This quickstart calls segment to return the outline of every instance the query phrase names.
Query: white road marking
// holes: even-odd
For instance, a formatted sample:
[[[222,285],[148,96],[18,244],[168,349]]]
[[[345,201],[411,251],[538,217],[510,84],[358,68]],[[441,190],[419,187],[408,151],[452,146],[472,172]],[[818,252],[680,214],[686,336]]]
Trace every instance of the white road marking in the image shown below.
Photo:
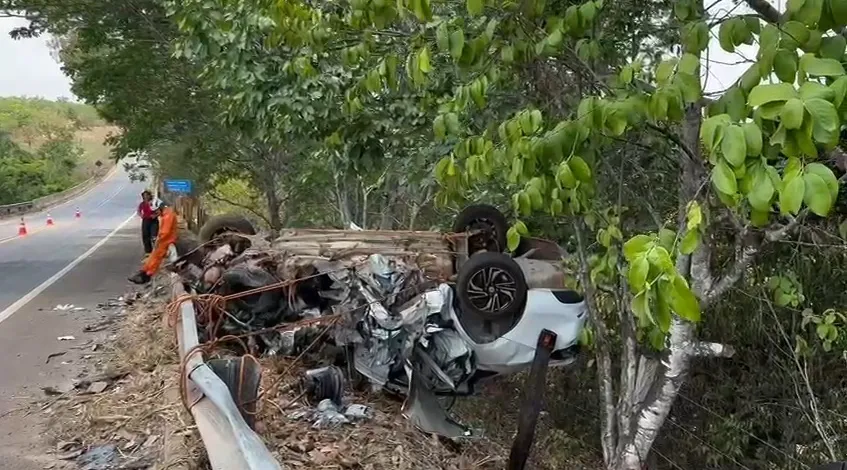
[[[41,284],[9,306],[0,313],[0,324],[39,295],[45,290],[54,284],[75,267],[91,255],[102,246],[119,231],[135,218],[137,214],[133,213],[132,215],[120,224],[111,232],[99,241],[88,250]]]

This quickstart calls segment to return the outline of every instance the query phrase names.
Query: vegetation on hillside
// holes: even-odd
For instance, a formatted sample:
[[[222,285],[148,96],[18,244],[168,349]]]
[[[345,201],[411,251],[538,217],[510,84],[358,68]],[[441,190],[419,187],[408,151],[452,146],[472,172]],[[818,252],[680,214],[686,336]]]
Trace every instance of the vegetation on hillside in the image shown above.
[[[97,131],[105,125],[92,106],[64,101],[50,101],[42,99],[9,97],[0,99],[0,204],[9,204],[27,201],[64,190],[91,176],[96,160],[101,159],[104,164],[108,149],[102,140],[106,137]]]
[[[536,465],[547,468],[684,468],[799,469],[847,454],[847,404],[841,391],[847,368],[846,264],[847,232],[841,195],[845,163],[840,136],[847,113],[847,75],[844,71],[847,0],[791,0],[783,12],[762,1],[745,0],[746,10],[726,11],[698,0],[608,1],[419,0],[311,2],[307,0],[135,0],[130,8],[121,0],[5,0],[10,9],[24,11],[32,25],[12,34],[22,38],[48,31],[62,38],[61,55],[75,92],[122,129],[118,148],[148,150],[164,173],[195,179],[211,200],[249,209],[275,231],[284,226],[344,226],[350,222],[369,228],[430,228],[450,219],[444,215],[468,201],[487,201],[508,209],[516,220],[508,235],[512,248],[528,233],[554,238],[571,249],[570,263],[589,306],[593,326],[584,339],[594,357],[579,370],[553,375],[546,432],[540,434]],[[706,51],[713,35],[728,53],[746,45],[757,49],[740,80],[718,93],[704,94],[700,78],[712,64]],[[473,411],[491,426],[508,416],[515,398],[502,390]]]

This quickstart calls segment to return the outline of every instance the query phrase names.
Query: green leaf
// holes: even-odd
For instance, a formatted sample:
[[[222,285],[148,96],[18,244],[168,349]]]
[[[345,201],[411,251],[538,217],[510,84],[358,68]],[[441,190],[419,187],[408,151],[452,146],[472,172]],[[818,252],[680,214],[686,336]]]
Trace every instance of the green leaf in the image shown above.
[[[483,0],[467,0],[466,5],[468,13],[472,16],[476,16],[481,14],[484,9],[484,4]]]
[[[843,220],[839,225],[838,232],[839,230],[839,236],[840,236],[842,240],[847,240],[847,220]]]
[[[805,2],[805,0],[788,0],[787,5],[788,10],[792,13],[796,13],[797,12],[801,9]]]
[[[782,25],[782,46],[790,50],[796,49],[808,41],[810,34],[808,28],[802,23],[798,21],[788,21]]]
[[[747,115],[747,107],[745,98],[742,90],[739,87],[735,86],[728,89],[726,93],[720,98],[726,105],[727,113],[733,121],[742,121]]]
[[[803,179],[805,184],[804,201],[811,211],[817,215],[823,217],[827,216],[833,205],[833,200],[829,189],[824,179],[817,175],[812,173],[805,173]]]
[[[660,229],[658,234],[659,244],[668,251],[671,251],[676,241],[676,233],[669,229],[663,227]]]
[[[839,184],[837,179],[832,170],[824,165],[823,164],[814,162],[809,164],[805,167],[805,172],[817,175],[822,178],[830,192],[833,202],[836,200],[839,192]]]
[[[764,170],[760,170],[756,175],[753,182],[753,186],[748,196],[748,200],[753,208],[759,211],[766,212],[770,210],[772,200],[775,190],[773,183]]]
[[[522,236],[529,236],[529,232],[528,228],[524,222],[519,220],[515,222],[514,226],[518,233]]]
[[[582,4],[579,9],[580,18],[584,21],[586,26],[590,26],[592,24],[596,14],[596,7],[593,1],[589,1]]]
[[[430,54],[429,47],[425,45],[420,51],[418,55],[418,66],[421,71],[428,74],[431,70]]]
[[[821,57],[831,59],[840,62],[843,58],[845,51],[847,48],[847,39],[839,33],[838,35],[823,38],[819,52]]]
[[[760,51],[772,53],[776,52],[779,43],[780,31],[775,25],[767,24],[762,30],[759,37]]]
[[[672,320],[672,314],[669,302],[670,294],[666,293],[670,291],[667,286],[668,282],[660,279],[659,284],[659,288],[656,297],[656,322],[658,327],[661,332],[666,333],[669,331]]]
[[[734,173],[726,163],[722,160],[715,165],[711,175],[711,179],[717,190],[726,195],[733,195],[737,193],[737,182]]]
[[[664,61],[663,61],[657,66],[656,71],[656,80],[659,85],[664,85],[668,83],[670,79],[677,64],[677,59],[669,59]]]
[[[441,22],[436,29],[436,43],[439,50],[446,53],[450,50],[450,33],[446,22]]]
[[[803,100],[807,100],[813,98],[818,98],[833,102],[836,96],[836,90],[813,81],[809,81],[804,83],[799,90],[800,95]]]
[[[797,52],[784,49],[779,49],[774,57],[773,66],[774,72],[781,81],[786,83],[793,84],[796,79],[796,74],[798,66]]]
[[[757,156],[762,153],[763,143],[763,138],[761,130],[758,125],[753,122],[748,122],[741,125],[744,132],[747,154],[749,156]]]
[[[785,101],[798,96],[797,91],[792,84],[786,83],[780,83],[778,84],[764,84],[754,87],[751,91],[748,97],[748,105],[752,107],[757,107],[767,103],[778,101]]]
[[[784,214],[791,214],[796,215],[800,210],[803,200],[805,189],[805,184],[803,178],[799,177],[793,177],[793,178],[785,180],[779,195],[780,212]]]
[[[690,202],[687,207],[686,220],[686,227],[688,230],[692,230],[700,226],[703,220],[702,211],[699,204],[696,200]]]
[[[586,183],[591,181],[591,171],[588,165],[583,158],[577,155],[573,155],[569,160],[569,166],[577,180],[581,181]]]
[[[780,114],[780,120],[787,130],[798,129],[801,127],[805,111],[803,102],[796,98],[792,98],[786,102]]]
[[[459,119],[457,114],[452,112],[445,115],[445,123],[446,129],[449,134],[458,134],[460,131],[460,124]]]
[[[462,56],[464,48],[465,40],[464,33],[462,29],[457,29],[450,34],[449,39],[449,48],[450,54],[454,61],[458,61]]]
[[[817,142],[825,144],[836,144],[839,137],[840,121],[838,114],[833,104],[825,100],[818,98],[813,98],[805,101],[805,107],[810,113],[813,123],[813,137]]]
[[[841,63],[836,60],[827,58],[819,58],[812,54],[804,54],[800,59],[800,69],[811,76],[841,76],[845,74],[844,68],[842,67]]]
[[[670,303],[672,309],[681,317],[689,321],[694,322],[700,321],[701,315],[700,306],[698,301],[682,277],[676,275],[671,283],[672,297]]]
[[[649,268],[649,263],[645,256],[640,256],[630,266],[628,274],[628,279],[629,285],[632,291],[638,293],[645,289]]]
[[[633,297],[630,307],[634,315],[638,318],[640,323],[649,323],[649,300],[646,292],[641,292]]]
[[[439,115],[434,119],[433,124],[433,129],[436,139],[440,141],[446,137],[446,129],[445,120],[443,115]]]
[[[834,21],[836,25],[841,26],[847,25],[847,0],[829,0],[830,8],[832,12],[832,16]]]
[[[678,69],[679,72],[691,75],[695,75],[699,77],[697,73],[700,63],[698,57],[694,55],[689,53],[685,53],[682,57],[679,62]]]
[[[840,77],[833,82],[830,86],[834,93],[833,102],[836,108],[839,109],[844,101],[844,98],[847,97],[847,76],[843,77]]]
[[[699,230],[688,230],[686,234],[683,238],[680,245],[680,252],[685,255],[693,253],[699,245],[701,237]]]
[[[700,131],[700,138],[704,146],[708,149],[710,153],[715,151],[715,150],[720,143],[722,135],[721,129],[730,123],[730,117],[726,114],[720,114],[708,118],[703,121]]]
[[[630,84],[634,77],[634,70],[632,66],[628,65],[621,69],[619,76],[620,79],[623,84]]]
[[[650,250],[648,252],[648,260],[653,266],[657,267],[660,271],[668,273],[670,272],[674,272],[674,265],[669,253],[663,246],[655,246]]]
[[[556,179],[559,184],[563,187],[569,189],[575,188],[577,182],[575,177],[567,161],[564,161],[560,163],[558,170],[556,174]]]
[[[747,154],[745,133],[742,128],[736,125],[730,125],[725,128],[723,138],[721,144],[721,150],[724,156],[729,163],[736,167],[743,165]]]
[[[720,25],[719,34],[719,41],[721,48],[726,51],[731,53],[735,51],[735,46],[733,40],[733,27],[736,24],[730,21],[725,21]]]
[[[507,247],[509,251],[514,252],[518,247],[520,243],[521,237],[516,227],[513,226],[508,229],[507,234]]]
[[[646,235],[637,235],[623,244],[623,252],[626,259],[630,263],[634,262],[636,258],[640,257],[653,247],[654,243],[654,239]]]

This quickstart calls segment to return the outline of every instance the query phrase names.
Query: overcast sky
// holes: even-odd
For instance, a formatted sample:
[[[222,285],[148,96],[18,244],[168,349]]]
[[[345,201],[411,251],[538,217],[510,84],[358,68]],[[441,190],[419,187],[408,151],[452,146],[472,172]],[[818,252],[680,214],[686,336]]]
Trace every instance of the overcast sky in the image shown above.
[[[62,72],[59,65],[50,55],[46,37],[31,39],[12,40],[9,36],[9,32],[16,28],[27,24],[26,20],[14,18],[0,18],[0,96],[20,96],[41,97],[54,100],[61,97],[75,99],[71,93],[69,80]]]
[[[25,20],[5,18],[0,18],[0,96],[38,96],[50,99],[62,97],[77,99],[71,94],[69,80],[62,72],[59,65],[50,55],[46,37],[13,41],[8,34],[13,28],[26,24]],[[755,48],[746,46],[731,54],[721,50],[717,40],[717,29],[715,27],[709,49],[710,62],[704,76],[706,92],[727,89],[750,64],[742,62],[746,58],[755,59]],[[729,12],[736,14],[751,13],[744,3],[737,7],[733,0],[722,0],[710,10],[711,16],[719,17]],[[781,11],[784,0],[770,0]]]

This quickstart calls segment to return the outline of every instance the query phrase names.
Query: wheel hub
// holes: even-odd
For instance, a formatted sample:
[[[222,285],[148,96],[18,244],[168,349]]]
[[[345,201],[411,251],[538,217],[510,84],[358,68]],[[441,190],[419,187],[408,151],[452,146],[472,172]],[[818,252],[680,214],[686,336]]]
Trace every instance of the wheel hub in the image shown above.
[[[495,314],[509,307],[515,299],[517,287],[517,283],[509,273],[501,269],[494,267],[489,267],[481,269],[473,274],[468,285],[468,297],[472,304],[478,309],[488,313]]]

